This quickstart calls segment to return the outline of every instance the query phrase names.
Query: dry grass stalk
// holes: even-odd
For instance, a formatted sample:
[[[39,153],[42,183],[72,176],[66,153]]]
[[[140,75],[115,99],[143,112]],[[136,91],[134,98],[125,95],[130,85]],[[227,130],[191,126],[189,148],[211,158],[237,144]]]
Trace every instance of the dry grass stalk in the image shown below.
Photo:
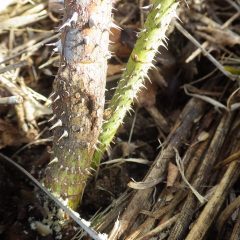
[[[197,47],[200,49],[201,49],[202,53],[207,56],[210,61],[217,67],[219,71],[221,71],[224,75],[233,80],[234,80],[238,77],[230,73],[225,70],[221,63],[209,53],[204,49],[201,45],[187,30],[182,27],[179,23],[175,22],[175,25],[177,29]]]
[[[9,96],[11,97],[6,97],[0,98],[0,104],[4,104],[11,105],[18,104],[23,102],[23,98],[20,96]]]
[[[240,206],[240,196],[239,196],[236,198],[223,210],[218,218],[216,225],[216,227],[218,231],[219,235],[218,233],[219,237],[224,227],[224,225],[231,216]],[[230,166],[227,167],[230,168]],[[239,163],[238,164],[239,166]]]
[[[183,191],[179,191],[174,197],[174,198],[168,205],[164,206],[162,201],[158,201],[155,203],[153,212],[143,211],[140,213],[145,214],[149,217],[143,222],[143,223],[128,236],[127,236],[126,240],[133,240],[138,239],[144,236],[150,232],[151,232],[157,220],[161,218],[165,215],[174,210],[183,200],[186,196],[186,195]],[[162,198],[167,193],[164,191],[161,195]]]
[[[155,106],[149,106],[151,107],[146,107],[146,109],[152,117],[154,120],[156,124],[156,126],[158,126],[161,131],[162,131],[166,134],[167,133],[169,133],[170,129],[169,125],[164,117]]]
[[[240,235],[240,211],[239,213],[234,226],[233,229],[231,236],[230,235],[230,240],[238,240]]]
[[[17,47],[11,51],[11,53],[9,57],[5,57],[2,59],[1,60],[0,64],[3,63],[5,63],[21,55],[21,60],[27,59],[43,46],[48,43],[56,40],[59,36],[59,34],[52,35],[54,34],[52,32],[48,32],[46,33],[40,34],[40,35],[31,41],[28,42],[31,42],[24,45],[23,44],[20,48],[20,51],[18,47]]]
[[[238,160],[240,156],[240,151],[238,151],[232,154],[228,157],[222,161],[218,163],[215,167],[215,169],[222,167],[228,164],[229,164],[234,161],[238,161]]]
[[[208,230],[212,224],[216,217],[231,188],[236,181],[239,177],[240,166],[239,162],[232,162],[229,166],[223,177],[215,190],[215,191],[213,195],[208,202],[190,231],[186,238],[186,240],[199,240],[204,239]],[[238,204],[239,206],[239,202],[238,200]]]
[[[14,28],[16,29],[17,28],[23,27],[30,24],[37,22],[47,17],[47,15],[46,4],[42,3],[40,3],[33,6],[30,4],[28,4],[28,7],[30,7],[23,12],[22,11],[21,15],[17,12],[16,16],[11,16],[11,17],[6,19],[5,17],[3,18],[5,19],[0,22],[0,34],[7,30],[10,30]]]
[[[21,129],[22,133],[26,135],[28,138],[32,140],[33,136],[37,136],[36,124],[36,119],[44,115],[47,115],[51,113],[51,110],[47,107],[40,103],[39,98],[44,101],[45,101],[46,103],[47,99],[34,91],[28,88],[24,83],[24,82],[19,86],[16,82],[12,81],[13,77],[11,73],[7,73],[7,77],[5,77],[6,74],[0,76],[0,82],[3,87],[10,93],[13,95],[16,95],[22,98],[22,102],[17,105],[15,105],[15,108],[17,116],[19,128]]]
[[[201,186],[206,184],[217,157],[220,151],[229,129],[231,124],[232,116],[228,114],[225,114],[217,128],[213,138],[205,156],[204,157],[202,164],[193,183],[193,187],[200,192],[202,192]],[[197,206],[197,200],[193,194],[190,192],[185,202],[178,219],[170,234],[169,239],[173,240],[178,239],[182,239],[185,235],[191,221],[191,219]]]
[[[182,177],[184,183],[189,187],[192,192],[200,202],[202,204],[204,204],[207,200],[202,196],[201,195],[189,182],[186,177],[184,171],[184,169],[182,161],[183,161],[180,157],[179,153],[177,149],[174,149],[174,150],[176,153],[176,162],[180,173]]]
[[[159,201],[156,201],[151,212],[145,211],[141,211],[141,213],[146,214],[148,217],[142,224],[127,237],[127,240],[139,239],[138,237],[143,235],[152,229],[157,219],[161,218],[166,214],[170,212],[170,210],[176,209],[177,206],[183,201],[186,196],[186,192],[179,189],[177,193],[174,196],[173,200],[165,206],[165,201],[161,199],[165,198],[167,190],[162,192],[159,197]],[[191,179],[193,174],[196,170],[205,151],[212,137],[209,138],[203,142],[197,143],[194,140],[192,145],[190,145],[187,151],[184,156],[184,160],[183,164],[186,169],[186,173],[185,174],[187,179]],[[201,125],[208,127],[211,122],[210,117],[212,116],[206,115],[202,122],[206,122]],[[199,130],[200,134],[203,130],[202,128]],[[213,134],[210,132],[210,136]],[[198,139],[198,135],[196,138]]]
[[[167,165],[169,161],[174,159],[175,155],[173,148],[179,148],[187,139],[190,131],[194,125],[195,120],[200,118],[204,112],[205,108],[205,103],[202,102],[195,99],[191,99],[185,107],[180,117],[178,122],[176,123],[173,131],[170,135],[167,141],[165,148],[159,155],[156,159],[153,166],[150,170],[148,174],[145,178],[144,182],[148,183],[147,182],[161,178],[162,179],[164,178]],[[150,188],[142,190],[135,192],[135,193],[127,208],[124,212],[120,219],[119,236],[127,232],[125,231],[130,228],[134,221],[137,217],[140,211],[145,208],[149,198],[154,188]]]
[[[0,82],[8,94],[18,96],[22,98],[22,102],[16,105],[15,106],[18,124],[21,134],[26,137],[30,141],[35,140],[38,136],[37,119],[46,115],[51,114],[51,110],[44,104],[48,101],[44,96],[38,93],[26,85],[25,81],[20,75],[20,69],[27,66],[31,67],[34,76],[35,67],[32,60],[29,57],[41,47],[42,47],[44,43],[52,39],[53,32],[45,30],[29,29],[23,27],[38,22],[47,16],[46,4],[41,3],[41,1],[36,1],[36,5],[26,2],[13,5],[17,1],[6,1],[5,5],[10,7],[1,10],[0,19],[4,19],[0,25],[0,32],[2,39],[0,57],[1,66],[0,71]],[[22,37],[19,33],[25,33],[25,32],[29,33],[29,38]],[[6,36],[9,31],[8,44],[6,44],[7,37]],[[17,46],[17,40],[19,43]],[[14,59],[18,57],[20,59]]]
[[[152,230],[143,236],[137,239],[140,240],[148,240],[149,238],[154,236],[167,229],[168,228],[170,228],[175,222],[177,220],[178,214],[174,216],[162,223],[158,226],[156,227]]]

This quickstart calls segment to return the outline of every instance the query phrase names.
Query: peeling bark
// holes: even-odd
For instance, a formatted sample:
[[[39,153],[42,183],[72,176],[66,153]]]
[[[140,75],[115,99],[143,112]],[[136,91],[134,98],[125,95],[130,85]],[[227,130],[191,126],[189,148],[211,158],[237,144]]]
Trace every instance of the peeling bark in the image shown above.
[[[87,178],[90,173],[89,169],[102,123],[104,100],[108,51],[109,35],[109,28],[111,24],[111,0],[65,0],[65,19],[64,23],[59,30],[62,31],[61,40],[55,44],[61,55],[61,65],[54,83],[53,103],[52,105],[54,116],[53,124],[52,128],[54,137],[53,144],[54,159],[49,164],[46,170],[45,185],[55,194],[68,201],[68,206],[74,209],[76,209],[83,193]]]

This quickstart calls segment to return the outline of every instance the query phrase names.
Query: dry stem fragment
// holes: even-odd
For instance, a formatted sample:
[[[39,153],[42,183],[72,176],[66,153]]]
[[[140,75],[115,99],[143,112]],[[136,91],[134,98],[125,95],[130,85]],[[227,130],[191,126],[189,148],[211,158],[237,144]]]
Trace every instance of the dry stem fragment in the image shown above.
[[[170,135],[167,141],[168,142],[166,148],[159,155],[156,159],[152,168],[144,180],[144,181],[148,182],[159,178],[164,176],[167,165],[169,161],[174,159],[175,153],[173,148],[179,148],[186,140],[188,135],[194,124],[194,121],[200,117],[201,117],[204,111],[205,104],[202,102],[195,99],[191,99],[185,107],[180,117],[180,120],[176,123],[173,131]],[[152,188],[147,188],[149,189],[140,190],[135,193],[127,208],[123,214],[120,218],[120,225],[119,230],[118,237],[124,233],[129,228],[130,228],[134,221],[137,217],[139,212],[145,208],[149,198],[153,190]]]
[[[186,240],[200,240],[204,238],[208,229],[209,229],[223,203],[230,189],[238,178],[239,176],[240,164],[237,162],[232,162],[228,168],[221,181],[217,187],[213,195],[201,213],[197,221],[194,225],[189,234],[187,235]]]
[[[210,175],[210,171],[211,171],[218,155],[220,151],[225,138],[228,132],[231,122],[232,116],[227,114],[222,118],[222,119],[216,130],[215,134],[205,156],[201,166],[194,181],[192,185],[196,189],[201,193],[201,186],[205,184]],[[186,232],[189,227],[190,222],[194,212],[197,206],[197,200],[193,194],[190,192],[187,198],[182,209],[179,217],[169,236],[168,240],[182,239],[186,233]]]

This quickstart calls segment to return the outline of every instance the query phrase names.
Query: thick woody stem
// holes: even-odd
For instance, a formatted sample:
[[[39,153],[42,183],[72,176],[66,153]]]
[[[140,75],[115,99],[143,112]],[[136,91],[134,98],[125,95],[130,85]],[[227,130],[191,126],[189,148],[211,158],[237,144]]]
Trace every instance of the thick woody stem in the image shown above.
[[[54,83],[53,105],[52,106],[54,115],[52,128],[54,137],[53,144],[53,159],[49,164],[46,170],[46,176],[44,180],[45,185],[54,193],[58,196],[66,200],[69,207],[76,209],[81,199],[88,176],[93,154],[102,123],[102,119],[104,104],[104,98],[108,52],[109,34],[109,28],[111,24],[111,0],[65,0],[65,23],[60,27],[61,35],[61,39],[56,45],[61,55],[61,65]]]

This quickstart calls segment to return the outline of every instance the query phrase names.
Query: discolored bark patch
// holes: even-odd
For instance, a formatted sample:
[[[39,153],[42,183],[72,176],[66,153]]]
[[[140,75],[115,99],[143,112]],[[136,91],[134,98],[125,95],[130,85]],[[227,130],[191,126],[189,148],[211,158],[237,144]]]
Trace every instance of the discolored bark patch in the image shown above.
[[[101,1],[75,0],[65,0],[65,19],[64,24],[60,27],[60,31],[62,31],[61,42],[58,46],[61,56],[61,65],[54,83],[53,105],[52,106],[54,115],[53,126],[52,126],[54,138],[53,145],[53,160],[49,164],[46,171],[45,185],[62,198],[68,200],[68,205],[75,210],[83,193],[87,177],[91,174],[89,170],[93,153],[102,123],[107,63],[109,35],[109,29],[111,22],[111,1],[107,0]]]

